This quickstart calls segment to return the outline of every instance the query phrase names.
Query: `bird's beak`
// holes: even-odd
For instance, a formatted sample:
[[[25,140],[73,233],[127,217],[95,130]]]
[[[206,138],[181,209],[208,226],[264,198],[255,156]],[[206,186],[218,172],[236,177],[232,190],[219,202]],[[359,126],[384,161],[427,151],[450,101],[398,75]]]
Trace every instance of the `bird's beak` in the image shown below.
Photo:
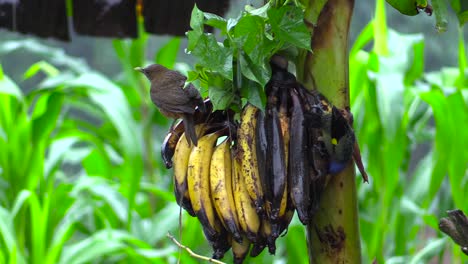
[[[143,72],[143,68],[139,67],[135,67],[134,70],[138,71]]]

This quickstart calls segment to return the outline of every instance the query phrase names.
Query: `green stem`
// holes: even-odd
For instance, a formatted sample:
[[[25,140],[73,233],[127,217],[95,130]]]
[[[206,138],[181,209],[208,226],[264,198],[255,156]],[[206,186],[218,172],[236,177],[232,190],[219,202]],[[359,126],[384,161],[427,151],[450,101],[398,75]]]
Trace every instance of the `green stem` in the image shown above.
[[[313,53],[307,52],[302,52],[297,62],[298,78],[310,89],[317,89],[323,94],[335,105],[340,108],[349,108],[348,43],[348,36],[350,21],[355,0],[329,0],[323,6],[323,1],[309,0],[307,7],[305,19],[315,25],[311,30],[313,35],[312,42]],[[354,166],[353,162],[349,162],[347,168],[337,175],[333,175],[322,196],[319,211],[307,227],[309,259],[309,263],[361,263],[361,257],[355,177]]]
[[[460,89],[465,86],[465,70],[467,66],[466,52],[465,48],[465,44],[463,30],[461,26],[460,25],[458,29],[459,35],[459,76],[456,84]]]
[[[377,0],[376,3],[375,13],[376,13],[375,17],[373,21],[374,35],[374,50],[377,54],[385,56],[388,55],[389,51],[387,43],[388,43],[387,38],[387,25],[386,21],[385,0]]]

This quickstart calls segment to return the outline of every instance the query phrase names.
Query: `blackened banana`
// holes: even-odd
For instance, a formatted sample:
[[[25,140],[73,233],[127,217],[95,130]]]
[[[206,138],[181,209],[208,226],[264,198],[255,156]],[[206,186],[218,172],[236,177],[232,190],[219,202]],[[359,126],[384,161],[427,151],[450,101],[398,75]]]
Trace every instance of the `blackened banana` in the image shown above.
[[[309,215],[310,209],[310,183],[311,179],[309,176],[309,168],[307,154],[307,139],[304,114],[301,103],[298,96],[294,90],[291,93],[292,103],[290,140],[289,161],[289,184],[290,196],[298,214],[299,219],[304,225],[308,224],[311,216]]]
[[[265,118],[265,114],[263,111],[259,111],[257,118],[257,122],[255,134],[256,139],[255,144],[256,142],[256,151],[258,172],[261,183],[265,201],[271,201],[272,197],[271,184],[271,177],[267,177],[267,149],[268,141],[266,133]],[[270,208],[269,203],[264,202],[265,208],[269,213]]]
[[[261,254],[266,247],[267,246],[265,240],[262,238],[260,241],[255,243],[252,247],[250,251],[250,257],[256,257]]]
[[[330,165],[329,156],[322,137],[324,125],[329,124],[331,119],[331,108],[327,100],[316,91],[309,91],[301,85],[297,86],[296,90],[300,96],[302,107],[303,105],[305,127],[306,131],[306,141],[307,149],[305,154],[306,164],[306,175],[308,175],[304,181],[309,182],[309,190],[304,191],[309,193],[309,201],[308,212],[303,212],[305,208],[299,205],[297,211],[301,222],[312,218],[313,214],[317,211],[321,195],[327,183],[327,176]],[[291,197],[296,205],[297,199],[293,198],[295,194],[291,193]],[[304,218],[304,215],[309,216]]]
[[[267,246],[270,246],[268,240],[271,236],[272,232],[271,228],[271,224],[267,218],[266,217],[262,219],[262,224],[261,222],[259,237],[255,243],[254,244],[250,252],[250,257],[255,257],[259,255]],[[270,248],[274,250],[273,253],[276,249],[273,241],[273,247]]]
[[[173,164],[172,159],[174,155],[175,149],[180,137],[184,131],[184,125],[182,121],[183,120],[178,120],[172,125],[161,146],[161,155],[166,168],[168,169],[172,168]]]
[[[287,231],[287,229],[294,215],[295,211],[291,201],[289,199],[287,208],[285,213],[279,220],[278,224],[272,225],[272,232],[273,236],[280,237],[278,236],[283,235],[287,234],[282,232]]]
[[[285,164],[284,142],[280,124],[279,115],[276,107],[271,107],[267,109],[266,122],[266,128],[268,145],[267,148],[267,177],[271,177],[271,189],[272,195],[270,203],[270,217],[273,222],[277,220],[280,213],[283,198],[287,180],[287,176]]]
[[[267,241],[269,249],[270,254],[274,255],[276,250],[276,246],[275,243],[277,238],[281,235],[282,235],[285,230],[287,231],[287,229],[293,217],[295,210],[294,206],[292,203],[291,199],[288,199],[285,213],[279,217],[279,219],[275,222],[271,224],[271,234],[268,238],[267,236]]]
[[[308,127],[315,128],[322,128],[324,121],[331,113],[327,113],[328,105],[323,106],[320,97],[316,91],[311,91],[307,90],[304,86],[298,85],[296,89],[301,99],[302,105],[303,105],[305,118],[308,125]]]
[[[250,249],[250,242],[245,235],[244,237],[243,235],[243,239],[242,243],[239,243],[235,241],[232,242],[232,250],[235,264],[239,264],[243,263],[244,260],[248,253]]]
[[[202,224],[202,228],[206,238],[210,244],[213,250],[212,259],[223,259],[224,255],[231,247],[231,242],[229,238],[229,234],[227,230],[222,226],[218,219],[216,219],[216,228],[215,232],[209,227]]]
[[[330,162],[329,161],[329,156],[324,143],[321,139],[322,131],[321,129],[308,127],[308,145],[309,147],[307,155],[309,162],[310,191],[310,210],[309,215],[311,216],[317,212],[319,206],[320,198],[327,184],[328,178],[327,179]]]
[[[290,139],[290,117],[288,111],[290,98],[289,91],[294,88],[287,86],[283,86],[279,92],[280,96],[279,101],[280,102],[279,107],[279,118],[281,130],[281,134],[283,138],[284,166],[285,166],[286,180],[280,207],[279,215],[277,216],[282,217],[286,211],[287,202],[289,197],[288,188],[287,186],[288,184],[287,176],[288,172],[289,143]]]

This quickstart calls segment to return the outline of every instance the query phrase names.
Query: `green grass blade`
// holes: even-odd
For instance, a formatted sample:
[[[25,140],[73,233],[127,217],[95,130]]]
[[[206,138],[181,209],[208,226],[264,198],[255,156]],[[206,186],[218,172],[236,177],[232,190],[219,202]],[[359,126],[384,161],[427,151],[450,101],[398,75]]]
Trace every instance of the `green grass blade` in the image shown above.
[[[444,248],[446,244],[447,240],[446,238],[442,238],[435,240],[431,241],[421,250],[414,256],[412,258],[410,262],[409,263],[411,264],[428,263],[430,259],[439,254]]]

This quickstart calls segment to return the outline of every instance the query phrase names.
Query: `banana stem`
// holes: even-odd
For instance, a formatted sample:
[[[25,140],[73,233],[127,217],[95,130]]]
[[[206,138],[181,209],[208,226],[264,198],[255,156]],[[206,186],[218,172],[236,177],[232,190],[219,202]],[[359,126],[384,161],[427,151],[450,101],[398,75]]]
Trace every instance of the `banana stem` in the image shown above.
[[[299,80],[310,89],[316,89],[326,96],[334,105],[342,109],[349,109],[348,52],[348,35],[354,0],[331,0],[325,1],[307,0],[305,18],[313,35],[312,40],[312,52],[301,52],[296,65]],[[309,263],[361,263],[361,256],[355,179],[354,162],[349,162],[347,168],[339,174],[332,177],[322,196],[319,211],[307,227]]]

